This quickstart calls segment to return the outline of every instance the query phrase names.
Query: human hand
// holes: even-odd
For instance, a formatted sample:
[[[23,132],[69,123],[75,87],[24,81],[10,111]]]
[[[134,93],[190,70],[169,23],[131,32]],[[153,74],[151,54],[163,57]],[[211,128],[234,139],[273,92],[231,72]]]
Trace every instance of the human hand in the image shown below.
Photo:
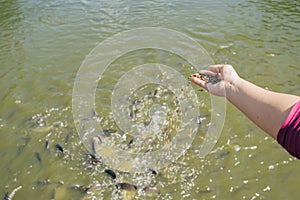
[[[206,70],[202,70],[198,73],[213,75],[213,76],[218,75],[218,77],[222,80],[219,82],[214,84],[201,79],[196,77],[191,77],[190,80],[196,84],[204,88],[212,94],[218,96],[226,96],[226,90],[229,89],[234,89],[235,86],[237,82],[240,78],[234,69],[231,65],[223,65],[220,64],[216,65],[212,65],[208,67],[210,71]]]

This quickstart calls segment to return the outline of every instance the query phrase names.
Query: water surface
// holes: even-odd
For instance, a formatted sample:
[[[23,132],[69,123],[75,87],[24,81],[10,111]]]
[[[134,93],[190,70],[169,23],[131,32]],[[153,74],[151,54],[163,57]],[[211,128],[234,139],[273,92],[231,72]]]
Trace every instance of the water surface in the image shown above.
[[[116,190],[114,180],[103,172],[107,165],[89,163],[89,153],[82,144],[75,128],[72,116],[72,91],[76,73],[85,57],[99,42],[121,31],[144,27],[162,27],[177,30],[191,37],[204,47],[217,63],[231,63],[241,76],[265,88],[272,90],[299,95],[300,61],[300,5],[299,1],[259,1],[255,0],[183,1],[87,1],[36,1],[28,0],[11,1],[1,0],[0,5],[0,86],[0,132],[1,136],[0,147],[1,156],[0,171],[1,176],[0,189],[1,199],[7,194],[15,192],[14,199],[70,199],[93,198],[85,196],[83,187],[95,187],[95,195],[104,199],[124,199],[123,193]],[[296,199],[299,195],[299,162],[290,156],[273,140],[254,125],[235,108],[228,103],[226,120],[221,137],[212,152],[202,160],[197,154],[201,138],[196,136],[194,143],[184,156],[167,168],[161,170],[159,176],[150,173],[140,174],[129,174],[117,172],[118,180],[134,183],[140,188],[147,186],[156,186],[162,194],[148,197],[141,193],[136,194],[135,199]],[[110,100],[111,90],[108,86],[116,83],[122,71],[115,71],[111,69],[106,75],[114,78],[106,78],[97,89],[97,110],[103,118],[101,123],[109,128]],[[183,61],[169,59],[168,54],[149,50],[125,57],[114,64],[128,63],[121,70],[129,70],[130,66],[155,60],[161,62],[174,63],[174,67],[182,65]],[[56,149],[56,144],[60,144],[64,149],[63,153]],[[209,96],[204,93],[203,97],[209,104]],[[49,141],[49,148],[44,147]]]

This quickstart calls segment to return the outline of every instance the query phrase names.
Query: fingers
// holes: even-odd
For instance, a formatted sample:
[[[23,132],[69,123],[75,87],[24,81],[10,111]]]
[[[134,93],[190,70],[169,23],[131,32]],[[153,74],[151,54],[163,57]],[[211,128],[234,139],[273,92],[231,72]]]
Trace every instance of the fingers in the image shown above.
[[[216,75],[216,73],[212,71],[206,70],[200,70],[199,73],[202,74]]]
[[[209,70],[200,70],[199,73],[204,74],[217,75],[215,74],[221,75],[223,72],[224,67],[225,67],[229,68],[228,67],[232,68],[232,66],[231,65],[223,64],[217,64],[215,65],[211,65],[209,66]]]
[[[194,83],[206,89],[207,91],[207,86],[206,82],[200,79],[195,77],[191,77],[190,80]]]
[[[206,82],[196,77],[191,77],[190,80],[196,84],[204,88],[209,92],[215,95],[220,96],[225,96],[225,91],[223,82],[221,82],[214,84],[210,83],[206,83]]]
[[[228,70],[227,71],[231,69],[233,70],[233,67],[230,65],[221,64],[217,64],[215,65],[211,65],[209,66],[209,70],[200,70],[200,74],[218,75],[218,77],[222,80],[225,78],[223,73],[226,73],[226,70]],[[213,91],[216,91],[220,89],[220,87],[224,87],[224,81],[221,83],[212,84],[208,83],[204,80],[199,79],[201,78],[193,77],[193,75],[190,79],[192,82],[204,88],[208,91],[214,93],[216,93]],[[216,94],[221,96],[224,94]],[[226,69],[225,71],[224,68],[226,68]],[[219,93],[218,91],[217,93]]]
[[[209,70],[213,72],[218,74],[222,74],[223,73],[223,69],[226,67],[231,67],[232,69],[232,66],[231,65],[223,64],[217,64],[215,65],[211,65],[209,66]]]
[[[209,70],[200,70],[199,73],[202,74],[216,75],[217,73],[221,78],[221,73],[223,69],[224,65],[220,64],[216,65],[213,65],[209,66]],[[194,83],[206,89],[207,90],[208,90],[207,83],[207,82],[196,77],[191,77],[190,80]]]
[[[218,74],[222,72],[223,70],[224,65],[219,64],[217,65],[211,65],[209,66],[209,70],[213,72]]]

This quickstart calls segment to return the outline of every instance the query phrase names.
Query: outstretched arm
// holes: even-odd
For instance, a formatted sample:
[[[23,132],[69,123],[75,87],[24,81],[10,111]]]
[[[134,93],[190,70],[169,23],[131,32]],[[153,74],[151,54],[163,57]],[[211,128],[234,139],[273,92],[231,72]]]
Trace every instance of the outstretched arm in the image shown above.
[[[251,120],[259,127],[270,135],[275,139],[277,139],[277,134],[288,115],[293,106],[299,101],[300,101],[300,97],[294,95],[278,93],[263,89],[239,77],[238,75],[231,65],[214,65],[209,67],[210,71],[201,71],[201,73],[205,73],[214,75],[218,74],[222,81],[218,83],[214,84],[208,83],[195,77],[192,77],[191,80],[198,85],[203,87],[210,92],[215,95],[221,96],[225,96],[228,100],[240,110]]]

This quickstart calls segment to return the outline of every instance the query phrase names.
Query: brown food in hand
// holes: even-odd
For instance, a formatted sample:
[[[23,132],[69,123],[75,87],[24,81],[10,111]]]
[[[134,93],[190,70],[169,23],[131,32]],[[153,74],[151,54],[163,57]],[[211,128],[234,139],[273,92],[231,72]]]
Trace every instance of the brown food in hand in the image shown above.
[[[217,73],[216,75],[205,74],[197,73],[196,73],[189,76],[191,77],[189,78],[194,77],[198,78],[200,79],[206,82],[206,83],[210,83],[214,84],[219,82],[222,80],[218,77]]]

